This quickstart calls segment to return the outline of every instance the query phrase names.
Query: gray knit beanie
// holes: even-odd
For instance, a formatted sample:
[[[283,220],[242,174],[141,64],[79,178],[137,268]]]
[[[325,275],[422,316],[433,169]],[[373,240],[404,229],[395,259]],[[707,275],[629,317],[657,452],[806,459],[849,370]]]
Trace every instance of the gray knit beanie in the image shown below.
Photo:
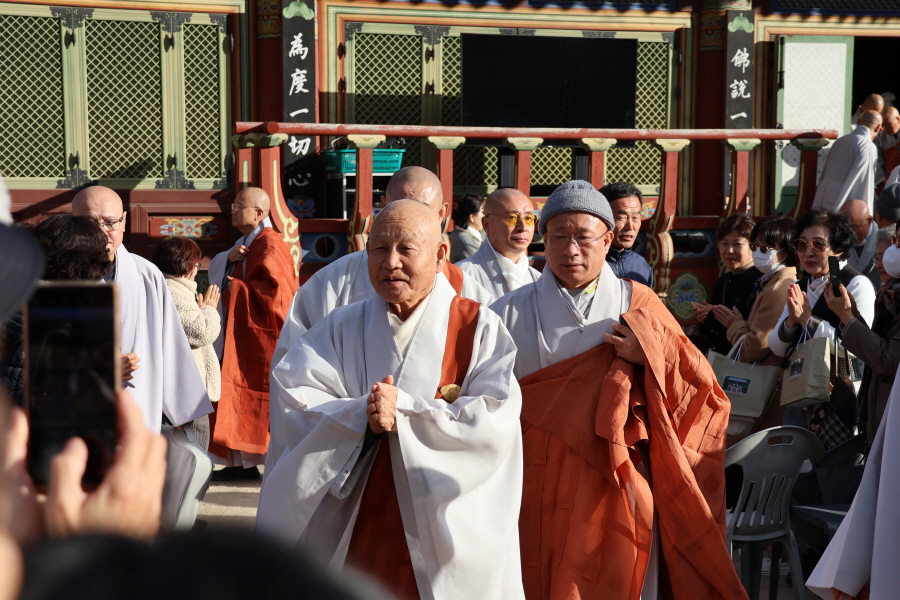
[[[541,211],[539,223],[539,233],[544,237],[547,225],[551,218],[563,213],[574,212],[588,213],[597,217],[606,223],[610,230],[614,230],[614,220],[612,210],[605,196],[595,189],[589,182],[581,180],[572,180],[557,187],[548,198]]]
[[[900,183],[896,183],[886,187],[878,198],[875,203],[875,211],[881,215],[882,217],[895,223],[900,219]]]

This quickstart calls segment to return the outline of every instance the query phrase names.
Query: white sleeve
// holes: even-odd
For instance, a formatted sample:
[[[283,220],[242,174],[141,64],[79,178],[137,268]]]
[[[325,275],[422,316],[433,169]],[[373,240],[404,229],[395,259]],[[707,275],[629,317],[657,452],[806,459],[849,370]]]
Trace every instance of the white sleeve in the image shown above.
[[[777,356],[784,356],[793,343],[784,341],[779,337],[778,332],[782,324],[786,319],[788,315],[788,309],[786,304],[782,313],[775,326],[768,336],[768,342],[770,350]]]
[[[852,279],[847,287],[848,293],[852,295],[856,303],[860,315],[865,321],[868,327],[872,327],[874,320],[875,304],[876,292],[871,282],[867,277],[861,275]]]
[[[473,276],[466,274],[464,278],[461,293],[462,297],[476,301],[486,307],[490,305],[494,300],[491,293],[475,280]]]
[[[900,166],[896,166],[891,172],[887,178],[885,184],[885,188],[896,183],[900,182]]]

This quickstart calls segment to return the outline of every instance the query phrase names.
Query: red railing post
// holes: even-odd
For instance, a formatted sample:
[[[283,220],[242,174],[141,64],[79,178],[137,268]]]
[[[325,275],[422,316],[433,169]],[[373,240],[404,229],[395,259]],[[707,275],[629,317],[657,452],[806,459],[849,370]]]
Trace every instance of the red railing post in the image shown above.
[[[659,139],[652,142],[662,150],[661,165],[660,195],[654,216],[650,219],[647,240],[647,260],[654,272],[654,289],[662,298],[667,295],[669,284],[669,267],[674,256],[674,249],[669,232],[677,210],[678,170],[679,154],[691,141],[687,139]]]
[[[761,143],[759,139],[729,139],[722,142],[725,146],[731,150],[731,174],[730,199],[725,216],[742,212],[750,211],[749,192],[749,152]]]
[[[274,229],[280,233],[283,241],[288,245],[294,264],[295,274],[299,272],[302,255],[298,225],[298,220],[289,209],[282,192],[282,186],[281,145],[286,142],[289,137],[285,134],[274,134],[258,136],[260,187],[268,194],[271,201],[270,217]]]
[[[244,188],[252,186],[259,180],[257,153],[258,140],[264,134],[249,133],[249,134],[232,135],[232,142],[237,149],[236,158],[234,185],[235,191],[239,191]]]
[[[506,145],[516,151],[515,152],[514,162],[515,166],[515,187],[527,196],[531,196],[530,170],[531,156],[532,151],[543,143],[543,138],[525,138],[511,137],[505,139]]]
[[[463,144],[467,140],[463,137],[430,136],[426,139],[435,146],[437,153],[436,170],[441,183],[444,202],[450,204],[452,210],[453,198],[453,151]]]
[[[351,252],[364,249],[369,228],[373,214],[373,174],[372,163],[373,149],[385,141],[386,137],[382,135],[348,135],[347,140],[356,147],[356,187],[354,207],[353,213],[350,218],[350,230],[347,234]]]
[[[798,175],[799,184],[797,198],[790,214],[794,219],[811,208],[815,196],[818,161],[818,154],[820,150],[827,146],[830,140],[821,139],[798,138],[789,142],[801,151],[800,169]]]
[[[617,140],[610,138],[582,138],[579,142],[580,146],[588,151],[589,169],[589,181],[595,188],[599,189],[605,185],[605,153],[616,144]]]

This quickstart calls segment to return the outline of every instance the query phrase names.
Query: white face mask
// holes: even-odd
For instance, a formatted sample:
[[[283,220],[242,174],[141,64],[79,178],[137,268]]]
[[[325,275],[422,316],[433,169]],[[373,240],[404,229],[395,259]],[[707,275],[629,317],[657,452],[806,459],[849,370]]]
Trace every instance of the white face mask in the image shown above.
[[[882,260],[882,264],[886,272],[893,277],[900,277],[900,248],[898,248],[896,244],[893,244],[885,250]]]
[[[773,248],[769,248],[768,252],[764,253],[758,248],[752,251],[753,262],[755,267],[764,274],[767,274],[773,271],[780,263],[777,258],[777,253],[778,251]]]

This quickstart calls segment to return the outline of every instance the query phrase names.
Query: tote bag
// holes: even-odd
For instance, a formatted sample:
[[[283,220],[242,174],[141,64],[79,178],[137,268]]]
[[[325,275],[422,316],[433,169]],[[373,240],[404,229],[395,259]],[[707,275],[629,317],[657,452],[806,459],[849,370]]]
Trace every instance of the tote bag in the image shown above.
[[[809,338],[805,327],[801,338],[794,350],[785,359],[786,364],[782,374],[781,406],[803,407],[830,401],[834,344],[832,338],[822,337]]]
[[[732,403],[727,434],[732,436],[749,434],[763,416],[769,401],[773,396],[781,370],[777,367],[760,365],[756,363],[751,364],[739,362],[741,348],[746,336],[742,336],[733,346],[730,352],[724,356],[713,351],[708,352],[707,357],[715,373],[717,381]]]

